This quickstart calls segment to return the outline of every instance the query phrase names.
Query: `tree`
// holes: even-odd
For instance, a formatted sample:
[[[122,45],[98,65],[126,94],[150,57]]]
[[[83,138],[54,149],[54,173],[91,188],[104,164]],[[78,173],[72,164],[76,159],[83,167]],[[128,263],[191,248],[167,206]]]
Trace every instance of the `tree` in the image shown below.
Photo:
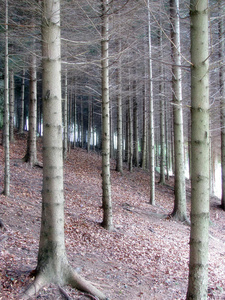
[[[119,55],[116,73],[117,71],[117,149],[116,166],[116,170],[122,174],[123,174],[123,140],[122,115],[123,117],[122,110],[122,88],[121,59],[121,54],[120,56],[121,48],[121,40],[120,38],[117,42],[118,49]]]
[[[183,122],[182,99],[182,85],[181,62],[181,54],[180,37],[179,4],[179,0],[170,0],[170,7],[171,29],[171,46],[173,66],[172,67],[172,79],[173,101],[173,107],[174,129],[174,139],[175,173],[175,192],[174,209],[172,213],[173,217],[181,221],[187,221],[186,210],[186,192],[185,188],[184,155],[184,143]]]
[[[190,0],[191,31],[191,61],[192,65],[191,72],[191,119],[192,127],[191,138],[192,166],[191,209],[191,224],[190,245],[189,278],[187,295],[187,299],[207,299],[208,291],[208,240],[209,218],[209,78],[208,74],[209,68],[208,37],[208,0],[203,0],[200,2],[197,0]]]
[[[26,162],[30,162],[28,163],[32,166],[35,166],[37,163],[37,147],[36,143],[37,129],[37,81],[36,60],[36,54],[33,52],[31,56],[30,69],[30,89],[29,110],[29,128],[27,144],[27,151],[25,157],[22,159]]]
[[[19,123],[19,133],[22,134],[24,130],[24,103],[25,87],[25,68],[23,68],[22,75],[21,92],[21,101],[20,106]]]
[[[223,35],[224,35],[225,25],[225,21],[224,12],[225,10],[220,1],[219,4],[220,11],[221,13],[221,17],[219,23],[219,29],[220,47],[220,51],[219,53],[221,61],[222,59],[220,70],[220,81],[221,101],[221,151],[221,159],[222,179],[222,196],[221,205],[224,211],[225,209],[225,43]]]
[[[150,107],[149,116],[150,122],[149,121],[149,126],[150,154],[150,184],[150,204],[155,205],[155,142],[154,121],[154,109],[153,88],[153,81],[152,60],[151,55],[152,57],[152,53],[151,32],[151,25],[150,4],[150,0],[148,0],[147,4],[148,12],[148,45],[149,71],[149,75],[150,95]]]
[[[161,79],[159,85],[160,105],[160,179],[159,183],[163,185],[165,184],[165,98],[165,93],[164,88],[165,90],[164,75],[164,67],[162,63],[160,65],[160,73]],[[161,60],[163,60],[163,42],[162,31],[160,28],[159,35],[159,48]]]
[[[102,226],[110,231],[113,227],[112,212],[111,187],[110,172],[110,115],[109,82],[109,58],[108,54],[109,40],[109,32],[108,34],[109,26],[109,7],[108,0],[101,0],[102,6],[102,30],[101,51],[102,83],[102,187],[103,193],[102,197],[103,207],[103,219]]]
[[[63,156],[62,133],[62,114],[61,91],[61,73],[60,30],[60,0],[43,0],[43,6],[42,29],[42,56],[43,80],[42,84],[43,100],[43,122],[44,126],[43,147],[43,181],[42,204],[42,218],[37,266],[36,271],[37,275],[34,281],[22,297],[22,299],[26,299],[38,292],[39,289],[51,282],[61,285],[70,284],[74,287],[88,292],[95,295],[101,299],[106,299],[105,295],[90,284],[73,271],[67,259],[64,235],[64,203],[63,180]]]
[[[8,196],[10,192],[10,166],[9,145],[9,69],[8,64],[9,66],[8,47],[8,0],[5,0],[5,61],[4,82],[4,132],[4,155],[5,161],[4,182],[4,193],[7,197]]]
[[[14,72],[12,69],[9,73],[9,80],[10,84],[9,93],[9,134],[10,142],[14,142],[14,110],[15,92],[14,76]]]

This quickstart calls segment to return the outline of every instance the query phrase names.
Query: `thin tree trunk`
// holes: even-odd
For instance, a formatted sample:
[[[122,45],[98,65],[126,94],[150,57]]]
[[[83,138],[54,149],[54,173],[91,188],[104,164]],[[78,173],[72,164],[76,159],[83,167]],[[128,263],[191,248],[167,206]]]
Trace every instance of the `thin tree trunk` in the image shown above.
[[[152,65],[152,61],[151,56],[152,56],[151,35],[151,26],[150,5],[150,0],[148,0],[147,4],[148,6],[148,47],[149,67],[149,75],[150,95],[150,100],[149,107],[150,105],[149,118],[150,122],[149,127],[149,136],[150,134],[149,141],[150,151],[149,155],[150,171],[150,204],[155,205],[155,142],[154,121],[154,107],[153,90],[153,86]]]
[[[108,103],[110,104],[110,158],[114,158],[114,126],[113,111],[113,104],[112,102]]]
[[[109,36],[108,32],[109,28],[109,16],[108,18],[109,9],[108,0],[101,0],[102,6],[102,30],[101,53],[102,81],[102,184],[103,194],[102,198],[103,206],[103,219],[102,226],[111,232],[113,228],[112,203],[111,196],[111,190],[110,167],[110,111],[109,88],[109,57],[108,53],[109,41]]]
[[[143,109],[142,113],[143,117],[143,122],[142,126],[143,130],[142,135],[142,158],[141,165],[142,169],[145,169],[147,164],[147,127],[147,122],[146,117],[147,119],[147,105],[146,107],[147,100],[146,102],[147,94],[147,82],[146,79],[143,85]],[[144,77],[146,78],[147,71],[146,70],[146,63],[145,66],[145,72]]]
[[[24,130],[24,103],[25,87],[25,68],[23,68],[22,76],[21,91],[21,102],[20,106],[19,123],[19,133],[22,134]]]
[[[118,48],[119,56],[117,70],[117,152],[116,167],[116,171],[121,172],[119,173],[123,174],[123,137],[122,118],[123,114],[122,109],[122,84],[121,65],[121,54],[120,56],[121,48],[121,40],[119,40],[118,43]]]
[[[225,20],[224,13],[225,11],[224,6],[221,5],[223,1],[219,1],[219,9],[221,16],[220,15],[219,25],[219,29],[220,51],[220,57],[221,61],[220,74],[220,80],[221,102],[221,108],[220,112],[221,116],[221,159],[222,179],[222,192],[221,205],[223,210],[225,210],[225,43],[224,39],[225,25]]]
[[[9,126],[9,132],[10,142],[14,142],[14,109],[15,93],[14,76],[14,71],[10,71],[9,79],[10,83],[9,96],[9,111],[10,115]]]
[[[191,108],[192,132],[191,136],[192,162],[191,214],[190,252],[189,269],[189,278],[187,295],[187,299],[207,299],[208,295],[208,243],[209,221],[209,74],[208,29],[208,19],[209,15],[208,8],[208,1],[204,0],[200,1],[196,0],[190,0],[191,32],[191,60],[192,64],[191,75]]]
[[[160,106],[160,179],[159,183],[163,185],[165,184],[165,108],[164,89],[164,69],[163,64],[160,64],[160,70],[161,80],[159,86]],[[159,36],[159,45],[161,60],[163,60],[163,45],[162,36],[162,32],[160,29]]]
[[[133,158],[133,162],[136,167],[138,167],[139,163],[139,159],[138,144],[138,113],[137,96],[137,89],[136,84],[137,86],[136,77],[136,69],[134,72],[133,89],[133,149],[134,153]]]
[[[5,196],[9,196],[10,192],[10,170],[9,141],[9,69],[8,48],[8,0],[5,0],[5,62],[4,83],[4,98],[5,96],[4,103],[4,155],[5,161],[4,182],[4,194]]]
[[[37,129],[37,82],[36,61],[36,55],[33,53],[31,57],[30,70],[30,90],[29,111],[29,128],[27,146],[27,152],[24,158],[24,161],[29,162],[30,165],[33,166],[37,163],[37,147],[36,143]]]
[[[89,95],[88,100],[88,141],[87,150],[89,153],[91,144],[92,130],[92,97],[93,96]]]
[[[187,221],[186,208],[186,200],[185,177],[185,172],[184,167],[185,163],[184,158],[184,148],[183,125],[182,98],[182,85],[181,62],[181,57],[180,53],[181,49],[180,44],[180,38],[179,5],[179,0],[170,0],[171,25],[171,41],[172,59],[174,64],[172,68],[172,76],[173,98],[174,130],[174,141],[175,163],[175,193],[174,208],[172,214],[175,218],[181,221]]]
[[[63,115],[63,150],[63,159],[65,160],[67,159],[68,147],[68,90],[67,73],[67,66],[65,72],[65,76],[64,89],[65,87],[64,98]]]
[[[129,67],[129,73],[128,78],[129,76],[128,96],[128,120],[129,124],[128,128],[129,134],[129,146],[128,144],[129,150],[129,154],[128,167],[130,172],[134,171],[133,170],[133,109],[131,95],[131,72]]]

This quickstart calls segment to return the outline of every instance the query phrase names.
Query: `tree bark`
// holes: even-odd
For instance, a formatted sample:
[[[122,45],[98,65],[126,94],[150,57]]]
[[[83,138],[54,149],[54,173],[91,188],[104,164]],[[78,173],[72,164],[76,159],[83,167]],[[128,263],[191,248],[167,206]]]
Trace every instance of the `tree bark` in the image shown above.
[[[37,129],[37,82],[36,61],[36,56],[34,52],[31,57],[30,70],[30,89],[29,110],[29,128],[27,144],[27,152],[23,160],[27,162],[32,166],[33,166],[38,163],[37,162],[37,147],[36,143]]]
[[[174,208],[172,214],[173,217],[181,221],[187,221],[186,208],[186,200],[185,177],[185,172],[184,168],[185,164],[184,157],[184,145],[183,122],[182,99],[182,82],[181,65],[181,61],[180,32],[179,9],[179,0],[170,0],[170,6],[171,28],[171,46],[173,66],[172,69],[172,78],[173,100],[173,107],[174,129],[174,139],[175,173],[175,193]]]
[[[9,67],[8,46],[8,0],[5,0],[5,61],[4,82],[4,133],[4,157],[5,161],[4,180],[4,194],[5,196],[9,196],[10,192],[10,170],[9,141]]]
[[[121,48],[121,40],[119,40],[118,43],[118,50],[119,54],[117,70],[117,152],[116,167],[116,171],[121,172],[119,173],[123,174],[123,137],[122,118],[123,115],[122,110],[122,84],[121,65],[121,54],[120,56]]]
[[[219,1],[219,9],[221,16],[220,15],[219,25],[219,29],[220,51],[220,57],[221,61],[220,74],[220,81],[221,103],[221,154],[221,159],[222,179],[222,191],[221,206],[224,211],[225,209],[225,43],[224,39],[225,25],[225,21],[224,14],[225,10],[221,3],[223,1]]]
[[[68,262],[65,246],[64,227],[64,202],[63,179],[63,153],[62,130],[61,72],[60,29],[60,0],[43,0],[43,7],[42,30],[42,56],[43,80],[42,84],[43,102],[43,123],[44,127],[43,144],[43,179],[42,202],[42,217],[37,268],[37,275],[34,281],[25,293],[20,299],[28,299],[39,291],[44,285],[52,282],[59,285],[69,284],[76,288],[90,293],[95,295],[101,299],[106,299],[105,295],[94,287],[73,271]]]
[[[24,103],[25,87],[25,68],[23,68],[22,75],[21,92],[21,102],[20,107],[19,124],[19,133],[22,134],[24,130]]]
[[[101,52],[102,82],[102,187],[103,193],[102,197],[103,207],[103,219],[102,226],[110,232],[113,228],[112,204],[111,195],[111,190],[110,167],[110,115],[109,84],[109,54],[108,56],[109,38],[108,34],[109,26],[109,16],[108,18],[109,9],[108,0],[101,0],[102,6],[102,31]]]
[[[14,142],[14,110],[15,92],[14,75],[14,71],[11,70],[9,76],[10,85],[9,94],[9,134],[10,142]]]
[[[159,183],[163,185],[165,184],[165,145],[166,147],[165,138],[165,108],[164,89],[164,68],[162,62],[160,65],[160,72],[161,80],[159,84],[159,88],[160,106],[160,179]],[[163,49],[162,30],[160,30],[159,33],[159,43],[160,55],[162,61],[163,59]]]
[[[150,204],[155,205],[155,142],[154,121],[154,105],[153,90],[153,86],[152,65],[152,61],[151,57],[152,53],[151,38],[151,25],[150,4],[150,0],[148,0],[147,4],[148,6],[148,48],[149,68],[149,75],[150,95],[150,101],[149,105],[150,107],[149,118],[150,122],[149,127],[149,136],[150,134],[149,140],[150,152],[149,156],[150,168]]]
[[[191,75],[191,113],[192,127],[191,140],[192,162],[191,168],[192,168],[191,206],[191,224],[190,245],[189,278],[187,295],[187,299],[207,299],[208,293],[208,242],[209,220],[209,74],[208,31],[208,1],[204,0],[200,1],[196,0],[190,0],[191,31],[191,60],[192,64]]]
[[[68,73],[67,68],[66,66],[65,72],[65,76],[64,89],[65,87],[64,95],[64,99],[63,104],[64,102],[63,109],[63,159],[65,160],[67,159],[68,147],[68,77],[67,79]]]

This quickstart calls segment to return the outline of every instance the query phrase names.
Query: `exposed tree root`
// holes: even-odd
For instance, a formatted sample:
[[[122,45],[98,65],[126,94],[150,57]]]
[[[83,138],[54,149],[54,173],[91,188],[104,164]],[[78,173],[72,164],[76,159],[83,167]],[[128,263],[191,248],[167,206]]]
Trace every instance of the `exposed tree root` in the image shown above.
[[[36,295],[42,287],[48,283],[46,278],[45,278],[43,274],[41,274],[37,276],[34,281],[23,294],[18,297],[18,299],[24,300],[28,300],[31,297]]]
[[[176,213],[173,212],[172,214],[168,215],[169,218],[173,218],[174,220],[179,221],[186,225],[190,226],[191,225],[190,221],[187,216],[182,214],[182,215],[176,212]]]
[[[67,283],[73,287],[84,292],[86,292],[93,295],[98,297],[99,299],[106,300],[107,298],[102,292],[95,287],[89,282],[87,281],[77,273],[73,270],[71,268],[71,271],[67,280]]]
[[[40,290],[42,288],[47,284],[51,283],[58,284],[58,286],[60,290],[61,293],[63,289],[59,286],[64,285],[69,285],[79,290],[87,293],[98,298],[92,298],[94,299],[107,300],[107,298],[103,293],[82,277],[73,270],[70,266],[66,266],[62,272],[60,272],[60,276],[56,276],[56,274],[52,274],[51,277],[45,275],[45,271],[40,272],[37,276],[34,281],[28,288],[18,299],[24,300],[28,300],[31,297],[36,295]]]

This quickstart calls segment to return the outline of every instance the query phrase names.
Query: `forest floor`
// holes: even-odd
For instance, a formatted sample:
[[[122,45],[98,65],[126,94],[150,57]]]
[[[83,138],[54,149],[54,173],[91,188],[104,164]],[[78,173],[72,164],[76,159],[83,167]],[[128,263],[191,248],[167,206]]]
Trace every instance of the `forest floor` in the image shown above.
[[[173,177],[164,187],[156,183],[156,206],[149,205],[149,173],[136,167],[131,174],[125,169],[123,177],[115,171],[115,162],[111,160],[111,173],[114,227],[114,232],[108,232],[99,225],[102,220],[101,197],[101,158],[99,154],[77,148],[71,150],[65,165],[65,228],[67,252],[69,261],[79,274],[83,276],[104,292],[112,300],[134,300],[139,299],[146,300],[185,299],[188,279],[189,239],[190,227],[167,217],[173,210],[174,193],[173,188]],[[11,172],[10,197],[0,196],[0,218],[4,223],[6,230],[0,230],[0,299],[19,299],[18,296],[33,279],[30,272],[36,268],[41,215],[42,168],[32,168],[21,160],[26,150],[26,135],[22,137],[16,136],[16,143],[12,144],[10,152],[11,159],[10,168]],[[209,263],[209,280],[208,299],[225,299],[225,212],[219,208],[220,200],[212,197],[211,202],[210,216],[211,220],[209,250],[210,254]],[[52,284],[42,289],[33,299],[96,299],[73,289],[68,286],[63,287],[65,294],[59,291],[56,285]],[[0,189],[3,190],[4,158],[2,146],[0,146]],[[190,211],[190,185],[187,189],[187,207]],[[41,139],[38,139],[38,158],[41,162]]]

